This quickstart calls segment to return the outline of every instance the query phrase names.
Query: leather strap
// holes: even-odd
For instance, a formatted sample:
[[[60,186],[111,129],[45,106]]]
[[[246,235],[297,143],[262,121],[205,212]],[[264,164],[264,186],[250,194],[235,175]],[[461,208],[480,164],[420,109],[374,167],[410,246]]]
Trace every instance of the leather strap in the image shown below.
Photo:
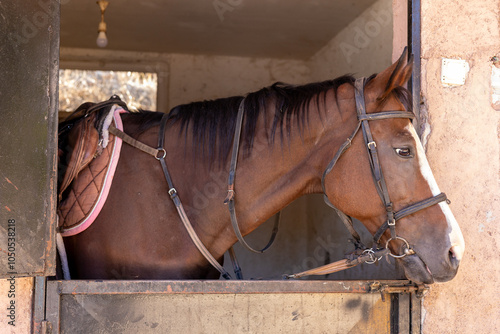
[[[340,147],[332,159],[327,166],[324,172],[323,173],[321,181],[322,189],[324,194],[326,193],[325,184],[325,180],[326,176],[330,173],[337,162],[344,152],[352,145],[352,141],[358,132],[360,128],[361,124],[359,121],[357,126],[353,132]]]
[[[333,158],[329,163],[322,176],[321,183],[323,191],[325,203],[336,211],[341,220],[349,231],[354,239],[353,241],[356,247],[362,249],[366,248],[362,242],[360,237],[353,227],[352,219],[339,210],[331,203],[326,195],[325,182],[326,177],[333,169],[339,159],[342,155],[351,145],[354,138],[363,124],[363,133],[371,139],[370,142],[374,143],[368,124],[364,124],[363,121],[377,120],[393,118],[415,118],[412,113],[404,111],[388,111],[371,114],[366,114],[363,92],[364,84],[364,80],[357,79],[356,94],[356,105],[358,112],[358,122],[357,126],[353,132],[340,147]],[[385,187],[385,182],[382,175],[377,153],[374,150],[373,154],[375,155],[370,161],[373,171],[375,166],[376,171],[377,179],[383,181],[374,181],[377,184],[383,183]],[[383,201],[384,192],[381,186],[378,186],[377,189]],[[386,188],[386,198],[389,198]],[[373,156],[372,155],[369,150],[369,156]],[[377,145],[375,144],[371,144],[370,146]]]
[[[393,208],[382,171],[375,142],[371,133],[371,130],[369,126],[368,119],[360,120],[362,127],[362,131],[365,141],[371,167],[373,177],[377,191],[385,207],[387,215],[388,223],[391,233],[392,238],[396,237]],[[366,110],[363,91],[364,92],[365,78],[360,78],[355,81],[355,99],[358,118],[366,116]]]
[[[396,221],[424,209],[439,203],[445,201],[449,202],[445,193],[440,193],[440,194],[422,201],[416,203],[405,208],[395,212],[394,217],[395,221]],[[384,233],[389,227],[387,220],[378,230],[375,234],[373,239],[377,245],[381,237]]]
[[[412,113],[404,111],[387,111],[383,112],[379,112],[370,114],[363,113],[365,114],[358,114],[358,120],[360,121],[364,121],[387,119],[397,118],[410,119],[414,119],[415,117],[416,116]]]
[[[387,247],[383,249],[377,250],[370,253],[363,253],[362,255],[358,256],[351,260],[347,259],[340,260],[329,264],[298,273],[289,275],[282,276],[287,279],[295,279],[300,278],[306,276],[310,276],[325,275],[336,272],[351,268],[358,265],[366,262],[371,263],[377,259],[390,253]]]
[[[231,246],[228,251],[230,257],[231,263],[232,261],[234,271],[237,279],[242,280],[243,278],[242,271],[233,248],[232,246]]]
[[[168,193],[175,206],[181,220],[196,247],[209,262],[210,264],[220,272],[223,278],[227,279],[231,279],[230,275],[211,254],[199,238],[196,233],[186,214],[180,199],[174,186],[165,161],[165,154],[156,159],[160,161],[163,172],[169,188]],[[160,123],[158,145],[158,151],[166,152],[164,148],[165,127],[168,119],[168,115],[164,114]]]
[[[235,132],[233,140],[233,146],[232,150],[230,166],[228,180],[228,192],[227,196],[224,201],[224,204],[228,204],[232,200],[234,199],[234,189],[235,175],[237,164],[237,159],[239,152],[239,147],[240,143],[242,126],[244,114],[244,105],[245,99],[241,100],[239,107],[235,127]]]
[[[354,239],[353,242],[356,247],[362,249],[366,248],[362,242],[360,236],[354,228],[351,218],[335,207],[328,198],[326,194],[325,181],[326,177],[331,171],[341,156],[351,145],[353,139],[359,131],[361,123],[359,121],[358,124],[354,131],[341,146],[332,159],[329,163],[322,176],[321,180],[321,184],[323,192],[323,197],[326,204],[335,210],[338,215],[341,219],[345,226],[351,234]]]
[[[156,158],[162,154],[163,152],[149,146],[135,139],[112,125],[109,128],[109,132],[114,135],[120,138],[125,142],[130,145]]]
[[[232,151],[231,161],[228,180],[228,194],[223,204],[227,204],[229,209],[232,227],[240,243],[248,250],[255,253],[263,253],[268,249],[269,249],[274,242],[279,229],[280,219],[280,213],[278,213],[278,219],[275,221],[271,236],[266,246],[259,250],[252,247],[246,242],[240,230],[235,211],[235,193],[234,189],[235,175],[241,135],[242,124],[244,113],[244,106],[245,98],[241,102],[238,110],[237,119]]]
[[[443,201],[450,203],[445,193],[441,193],[437,195],[428,199],[418,202],[403,209],[402,209],[395,213],[395,219],[396,221],[407,216],[412,214],[416,212],[439,203]]]
[[[169,188],[168,193],[175,206],[181,220],[193,242],[203,256],[208,260],[210,264],[220,272],[223,278],[227,279],[231,279],[230,275],[218,262],[210,253],[199,238],[196,233],[186,214],[180,199],[174,186],[165,161],[166,153],[164,146],[165,129],[168,118],[168,114],[164,114],[160,122],[158,142],[158,148],[156,149],[149,146],[135,139],[123,132],[113,127],[110,127],[109,131],[113,134],[117,136],[130,145],[138,149],[155,157],[160,163]]]

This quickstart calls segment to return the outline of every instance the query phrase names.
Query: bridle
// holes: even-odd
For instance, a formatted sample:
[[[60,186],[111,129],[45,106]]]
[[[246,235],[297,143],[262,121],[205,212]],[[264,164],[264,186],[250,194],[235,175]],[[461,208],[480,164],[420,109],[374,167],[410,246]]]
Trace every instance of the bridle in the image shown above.
[[[364,94],[365,78],[359,78],[354,82],[356,107],[358,122],[354,131],[341,146],[327,166],[321,178],[321,183],[325,202],[336,211],[353,238],[353,242],[357,249],[361,250],[361,254],[356,259],[338,264],[332,263],[333,267],[328,268],[324,271],[315,269],[292,275],[283,275],[287,278],[296,278],[309,275],[326,274],[334,267],[336,271],[348,268],[363,262],[374,263],[383,255],[389,255],[395,258],[399,258],[415,254],[407,240],[396,234],[396,222],[407,216],[441,202],[448,200],[444,193],[422,200],[396,212],[394,212],[380,162],[376,143],[373,138],[369,123],[371,121],[396,118],[415,119],[415,114],[404,110],[386,111],[370,114],[366,113]],[[352,219],[334,206],[326,196],[325,181],[326,177],[330,173],[341,156],[351,145],[354,138],[361,128],[369,159],[372,176],[378,193],[386,210],[387,219],[373,236],[373,248],[365,247],[359,235],[353,226]],[[250,251],[257,253],[262,253],[270,247],[275,239],[278,228],[279,220],[276,221],[269,241],[263,249],[257,250],[248,245],[241,233],[236,217],[234,201],[235,194],[234,189],[235,174],[244,108],[244,98],[240,104],[237,119],[228,182],[228,194],[224,202],[228,206],[232,225],[240,244]],[[399,240],[404,242],[404,252],[400,255],[391,253],[388,248],[390,240]],[[390,236],[384,247],[379,248],[379,242],[386,229],[390,230]]]
[[[415,254],[406,240],[396,234],[396,222],[407,216],[443,201],[448,201],[444,193],[425,199],[396,212],[393,209],[378,156],[377,147],[370,130],[369,122],[383,119],[398,118],[413,119],[415,114],[405,111],[384,111],[367,115],[364,98],[364,92],[365,78],[355,80],[355,97],[358,123],[354,131],[341,146],[326,168],[322,176],[321,181],[325,202],[336,211],[353,237],[355,246],[363,251],[355,260],[336,261],[341,263],[334,271],[329,268],[325,271],[322,267],[313,269],[297,274],[284,276],[290,278],[296,278],[308,275],[324,274],[348,268],[363,262],[372,263],[377,261],[380,255],[388,254],[396,258],[400,258],[409,255]],[[377,191],[385,207],[387,219],[374,235],[374,245],[372,249],[364,246],[359,235],[354,229],[351,218],[336,208],[329,200],[325,191],[325,180],[341,156],[351,145],[354,138],[361,128],[369,157],[372,175]],[[186,214],[168,171],[165,159],[167,153],[164,147],[165,128],[168,120],[167,113],[161,118],[157,149],[153,148],[140,142],[114,127],[110,127],[110,132],[129,144],[156,158],[160,163],[169,187],[168,192],[177,210],[181,220],[189,234],[193,242],[206,259],[221,273],[223,278],[230,280],[231,276],[227,272],[208,251],[196,234]],[[228,194],[224,202],[228,206],[234,231],[240,243],[246,248],[255,253],[262,253],[272,245],[278,232],[279,220],[276,220],[270,240],[264,248],[260,250],[253,249],[244,239],[237,223],[234,200],[235,196],[234,187],[236,167],[240,141],[245,99],[243,99],[240,104],[237,116],[228,181]],[[390,240],[402,240],[405,244],[405,249],[402,255],[392,254],[388,249]],[[242,279],[241,271],[231,246],[229,252],[237,278]],[[379,240],[388,228],[392,236],[386,242],[385,247],[378,248]]]
[[[325,183],[325,179],[332,170],[340,157],[351,145],[352,141],[361,128],[369,159],[371,171],[375,186],[384,206],[386,211],[387,219],[377,231],[373,237],[374,244],[373,251],[375,251],[379,243],[380,239],[388,228],[390,231],[390,237],[386,242],[385,247],[387,250],[390,240],[400,240],[404,242],[405,246],[404,254],[398,255],[388,252],[392,257],[401,258],[407,255],[415,254],[406,240],[396,234],[396,222],[405,217],[419,211],[434,205],[443,201],[449,201],[444,193],[440,194],[418,202],[396,212],[393,209],[393,204],[390,198],[378,155],[377,146],[373,138],[370,127],[369,122],[379,120],[394,118],[414,119],[414,114],[406,111],[384,111],[367,115],[364,98],[365,77],[355,80],[355,100],[358,119],[357,127],[351,135],[339,149],[323,173],[321,181],[325,201],[330,207],[334,208],[354,238],[354,242],[357,247],[367,249],[362,243],[358,233],[354,230],[351,218],[339,210],[331,203],[326,194]]]

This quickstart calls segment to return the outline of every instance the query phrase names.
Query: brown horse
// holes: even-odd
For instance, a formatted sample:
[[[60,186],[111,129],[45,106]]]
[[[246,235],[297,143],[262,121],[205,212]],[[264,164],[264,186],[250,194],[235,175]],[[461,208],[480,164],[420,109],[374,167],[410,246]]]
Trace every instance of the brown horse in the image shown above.
[[[345,76],[334,80],[300,86],[278,84],[247,95],[244,101],[244,117],[240,152],[235,180],[235,207],[242,235],[250,233],[274,214],[303,194],[323,193],[322,176],[333,156],[360,123],[356,110],[354,81],[352,77]],[[160,163],[152,157],[131,146],[124,144],[108,198],[95,222],[85,232],[65,238],[72,278],[99,279],[189,279],[218,278],[219,274],[194,245],[181,221],[171,200]],[[226,251],[237,241],[224,200],[227,194],[227,178],[238,109],[243,96],[211,101],[199,102],[176,107],[169,114],[165,138],[166,161],[173,181],[196,233],[214,258],[221,262]],[[441,201],[401,218],[394,229],[398,235],[387,244],[393,254],[399,254],[411,247],[412,252],[399,260],[409,280],[420,283],[448,281],[455,276],[464,251],[464,239],[447,203]],[[411,120],[407,118],[381,118],[370,121],[372,140],[371,146],[378,148],[378,158],[394,212],[436,196],[440,193]],[[324,179],[324,193],[335,206],[346,214],[360,220],[373,235],[387,220],[388,212],[375,185],[363,135],[358,132],[352,143]],[[403,86],[411,75],[412,66],[404,53],[400,60],[384,71],[367,79],[364,85],[364,100],[368,116],[390,111],[410,111],[411,95]],[[123,115],[124,132],[152,147],[157,147],[161,113],[140,112]],[[380,244],[384,246],[391,237],[388,229],[381,237]]]

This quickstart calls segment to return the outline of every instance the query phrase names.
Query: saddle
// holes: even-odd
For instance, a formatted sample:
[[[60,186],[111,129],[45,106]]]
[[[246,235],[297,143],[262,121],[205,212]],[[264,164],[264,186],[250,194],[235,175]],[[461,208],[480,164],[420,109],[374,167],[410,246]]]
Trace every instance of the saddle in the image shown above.
[[[112,122],[116,128],[122,127],[119,113],[128,112],[127,105],[116,96],[112,96],[109,100],[99,103],[84,103],[59,125],[58,166],[58,229],[62,236],[70,236],[81,232],[90,226],[104,204],[107,196],[118,160],[122,142],[107,131]]]

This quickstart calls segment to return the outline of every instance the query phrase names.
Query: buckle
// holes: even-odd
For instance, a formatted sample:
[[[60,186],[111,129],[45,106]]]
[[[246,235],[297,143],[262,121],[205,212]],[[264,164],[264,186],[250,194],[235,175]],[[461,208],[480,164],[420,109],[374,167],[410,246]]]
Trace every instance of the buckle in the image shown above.
[[[395,226],[396,224],[396,220],[394,219],[388,219],[387,224],[388,222],[388,226]]]
[[[370,141],[372,142],[367,143],[368,148],[371,150],[375,149],[376,147],[376,143],[374,141]]]
[[[172,196],[177,193],[176,189],[175,188],[171,188],[168,192],[169,195]]]

